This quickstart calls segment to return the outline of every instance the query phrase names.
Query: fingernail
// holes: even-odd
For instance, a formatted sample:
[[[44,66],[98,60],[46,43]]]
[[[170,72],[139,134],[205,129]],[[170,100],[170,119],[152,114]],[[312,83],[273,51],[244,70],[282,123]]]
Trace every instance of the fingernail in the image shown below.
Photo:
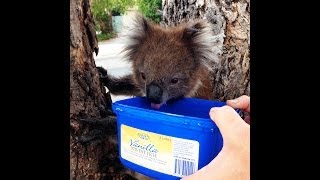
[[[216,110],[218,108],[216,107],[212,107],[210,110],[210,112],[212,112]]]
[[[219,108],[215,107],[213,107],[211,108],[209,113],[213,113]]]
[[[231,100],[228,100],[230,103],[235,104],[239,103],[239,99],[235,99]]]

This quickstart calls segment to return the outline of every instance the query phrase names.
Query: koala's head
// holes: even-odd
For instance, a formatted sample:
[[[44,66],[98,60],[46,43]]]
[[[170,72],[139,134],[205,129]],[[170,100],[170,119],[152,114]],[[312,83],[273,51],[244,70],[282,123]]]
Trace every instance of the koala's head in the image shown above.
[[[199,72],[209,65],[213,58],[212,55],[211,31],[208,24],[203,21],[199,21],[181,25],[177,27],[168,29],[162,28],[149,22],[141,16],[137,16],[134,27],[129,36],[129,43],[125,49],[128,59],[132,62],[134,75],[134,80],[137,85],[142,91],[150,102],[152,107],[157,108],[168,101],[189,95],[196,90],[201,82],[199,78]]]

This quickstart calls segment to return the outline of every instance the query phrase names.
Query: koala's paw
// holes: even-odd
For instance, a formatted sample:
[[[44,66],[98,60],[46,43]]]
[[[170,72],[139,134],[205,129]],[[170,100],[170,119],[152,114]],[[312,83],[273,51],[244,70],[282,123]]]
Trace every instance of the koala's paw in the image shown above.
[[[105,78],[109,75],[108,74],[107,70],[102,67],[96,67],[99,73],[100,78]]]
[[[109,80],[108,75],[108,74],[107,70],[102,67],[96,67],[98,71],[100,80],[104,86],[106,86]]]

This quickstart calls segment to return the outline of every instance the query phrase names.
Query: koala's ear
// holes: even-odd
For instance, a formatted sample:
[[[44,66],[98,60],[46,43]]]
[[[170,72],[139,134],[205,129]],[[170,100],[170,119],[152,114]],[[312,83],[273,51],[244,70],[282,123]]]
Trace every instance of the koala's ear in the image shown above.
[[[210,30],[210,25],[207,23],[203,21],[197,21],[199,22],[194,22],[187,25],[184,30],[183,33],[182,38],[187,41],[190,40],[197,39],[197,37],[199,38],[204,35],[208,34]]]
[[[138,16],[136,20],[138,25],[139,26],[140,26],[142,30],[146,33],[150,30],[151,30],[151,26],[149,22],[142,16]]]
[[[195,55],[197,61],[209,68],[211,66],[210,63],[214,61],[217,61],[216,57],[214,57],[213,48],[214,44],[213,40],[214,38],[212,29],[211,24],[203,20],[199,20],[195,22],[190,22],[186,25],[185,26],[182,31],[182,39],[183,43],[191,49]]]
[[[123,51],[128,58],[129,61],[133,60],[133,55],[137,52],[139,48],[144,42],[148,36],[148,34],[152,33],[153,25],[146,19],[140,14],[136,14],[131,24],[128,28],[129,28],[126,34],[127,36],[127,42],[126,46]]]
[[[151,32],[152,28],[152,26],[150,22],[144,17],[140,14],[136,14],[135,19],[134,17],[133,22],[130,29],[131,33],[129,33],[129,37],[132,38],[136,38],[138,37],[142,38],[146,36],[147,34]]]

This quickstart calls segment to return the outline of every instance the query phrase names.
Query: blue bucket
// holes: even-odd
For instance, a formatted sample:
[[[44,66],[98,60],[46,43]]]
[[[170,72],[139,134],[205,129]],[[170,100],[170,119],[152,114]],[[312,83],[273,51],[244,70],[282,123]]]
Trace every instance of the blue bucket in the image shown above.
[[[113,103],[113,110],[117,116],[117,122],[119,149],[119,156],[123,165],[132,170],[156,179],[177,179],[192,174],[206,165],[215,158],[222,148],[223,144],[223,140],[220,132],[217,126],[209,117],[209,112],[212,107],[220,107],[227,104],[224,102],[214,101],[192,98],[185,98],[178,100],[171,104],[162,105],[159,109],[153,109],[145,97],[138,97],[118,101]]]

